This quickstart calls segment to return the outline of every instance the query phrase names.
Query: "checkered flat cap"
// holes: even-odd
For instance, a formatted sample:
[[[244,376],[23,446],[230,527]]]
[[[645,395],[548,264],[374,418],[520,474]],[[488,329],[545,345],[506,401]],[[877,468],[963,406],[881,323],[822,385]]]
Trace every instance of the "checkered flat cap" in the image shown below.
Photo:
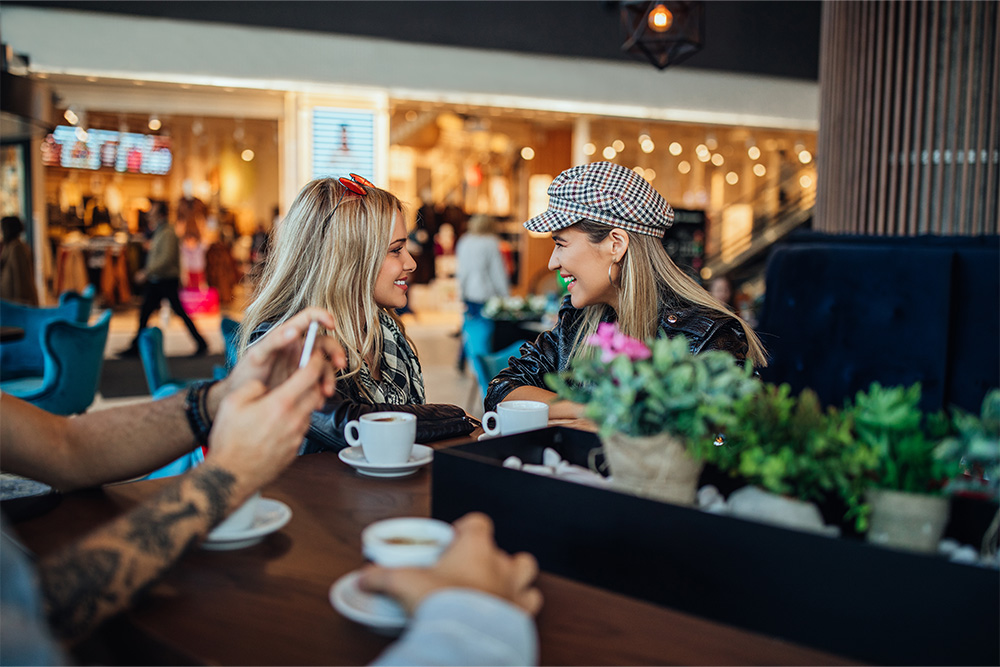
[[[584,219],[628,230],[634,232],[662,238],[674,219],[674,210],[648,182],[630,169],[611,162],[596,162],[571,168],[558,175],[548,188],[549,201],[547,211],[525,222],[524,226],[529,230],[537,232],[555,231],[572,225]]]

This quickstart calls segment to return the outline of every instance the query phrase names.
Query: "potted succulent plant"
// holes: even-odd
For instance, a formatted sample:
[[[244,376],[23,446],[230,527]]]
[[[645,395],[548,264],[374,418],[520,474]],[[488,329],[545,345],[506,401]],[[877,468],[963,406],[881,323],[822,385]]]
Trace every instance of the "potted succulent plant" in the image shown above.
[[[949,432],[949,420],[944,412],[925,415],[919,407],[921,388],[919,382],[909,387],[883,387],[877,382],[872,384],[867,392],[857,392],[854,403],[846,408],[853,418],[855,438],[875,450],[877,462],[873,484],[868,497],[871,508],[871,521],[867,537],[870,542],[917,551],[932,552],[936,550],[949,516],[949,501],[944,492],[945,483],[958,471],[958,462],[934,455],[935,450]]]
[[[846,507],[845,518],[855,518],[860,531],[866,527],[867,515],[864,495],[868,482],[866,477],[877,465],[875,450],[853,437],[850,419],[833,407],[823,409],[815,392],[807,389],[796,396],[791,394],[790,386],[766,384],[763,390],[740,399],[733,407],[733,423],[727,431],[727,446],[718,454],[716,465],[722,470],[745,480],[754,487],[737,490],[729,498],[729,512],[734,515],[817,532],[832,532],[823,528],[823,519],[816,503],[839,498]],[[767,497],[760,490],[775,495]]]
[[[588,341],[584,353],[571,361],[568,371],[547,374],[546,382],[561,398],[585,404],[584,415],[597,423],[614,486],[636,494],[681,504],[692,504],[703,463],[714,461],[726,449],[716,435],[733,424],[732,405],[739,399],[760,390],[762,384],[753,375],[751,364],[735,364],[732,356],[719,350],[692,355],[684,337],[654,339],[647,344],[622,334],[614,324],[603,323]]]

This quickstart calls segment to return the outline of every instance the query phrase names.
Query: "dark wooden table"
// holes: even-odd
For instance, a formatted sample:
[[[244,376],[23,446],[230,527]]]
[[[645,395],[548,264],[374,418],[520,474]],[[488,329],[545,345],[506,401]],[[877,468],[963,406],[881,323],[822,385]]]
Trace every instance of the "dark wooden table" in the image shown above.
[[[340,576],[362,566],[360,532],[368,523],[394,516],[429,516],[431,465],[404,479],[363,478],[330,453],[300,457],[263,495],[288,503],[294,514],[289,524],[257,545],[228,553],[197,550],[189,554],[126,615],[114,637],[130,636],[135,649],[129,660],[149,664],[191,663],[257,665],[366,664],[392,641],[345,619],[329,605],[328,589]],[[600,664],[851,664],[842,658],[687,615],[543,572],[538,579],[546,603],[538,619],[542,664],[563,665]],[[42,555],[132,507],[168,481],[153,480],[70,494],[52,511],[14,526],[26,544]]]
[[[25,335],[25,331],[23,328],[12,326],[0,326],[0,343],[17,341],[23,339]]]

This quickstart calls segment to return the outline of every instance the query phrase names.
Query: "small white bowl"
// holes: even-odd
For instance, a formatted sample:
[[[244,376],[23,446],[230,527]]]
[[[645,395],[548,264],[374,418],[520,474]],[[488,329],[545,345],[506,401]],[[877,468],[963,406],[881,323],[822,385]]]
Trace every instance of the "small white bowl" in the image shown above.
[[[388,567],[429,567],[435,564],[453,539],[454,531],[450,524],[435,519],[409,517],[390,519],[376,522],[365,528],[362,532],[363,555],[376,564]]]

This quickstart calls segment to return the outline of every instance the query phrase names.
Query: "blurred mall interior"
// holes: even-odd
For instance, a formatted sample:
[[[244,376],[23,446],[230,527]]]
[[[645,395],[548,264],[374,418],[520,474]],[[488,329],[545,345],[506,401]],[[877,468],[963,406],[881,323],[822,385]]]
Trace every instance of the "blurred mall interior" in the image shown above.
[[[92,283],[122,254],[128,276],[138,268],[136,256],[118,251],[143,230],[150,201],[165,201],[186,232],[205,244],[226,243],[243,269],[249,268],[253,233],[272,228],[303,183],[315,177],[360,172],[408,202],[411,229],[430,205],[459,232],[467,215],[491,215],[512,249],[514,293],[536,293],[547,280],[548,241],[525,233],[519,224],[546,205],[545,189],[554,176],[571,165],[608,158],[645,176],[680,212],[667,247],[681,266],[703,280],[720,273],[735,276],[748,305],[762,292],[762,250],[791,230],[809,224],[816,186],[818,3],[755,3],[751,12],[735,3],[707,3],[706,47],[683,65],[662,71],[621,53],[617,3],[558,2],[554,3],[250,3],[247,13],[228,3],[9,2],[1,9],[8,70],[31,82],[38,103],[54,100],[44,119],[19,130],[6,125],[3,138],[4,212],[28,219],[38,282],[48,298],[85,280],[78,266],[63,255],[82,254]],[[784,32],[788,58],[761,58],[759,41],[746,39],[740,24],[773,25],[780,18],[801,29],[791,38]],[[104,306],[128,306],[134,297],[105,276]],[[439,277],[448,278],[447,258]]]

